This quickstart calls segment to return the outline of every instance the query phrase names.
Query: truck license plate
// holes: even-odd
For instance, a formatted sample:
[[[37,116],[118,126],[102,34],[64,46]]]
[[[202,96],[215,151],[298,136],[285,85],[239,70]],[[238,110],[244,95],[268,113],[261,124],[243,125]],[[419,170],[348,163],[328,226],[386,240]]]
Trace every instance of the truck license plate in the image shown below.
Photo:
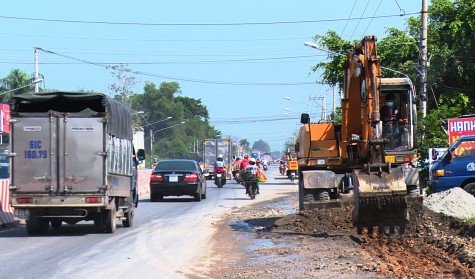
[[[169,176],[169,182],[178,182],[178,176]]]
[[[15,209],[14,212],[14,216],[19,219],[21,219],[28,220],[29,218],[29,211],[26,209]]]

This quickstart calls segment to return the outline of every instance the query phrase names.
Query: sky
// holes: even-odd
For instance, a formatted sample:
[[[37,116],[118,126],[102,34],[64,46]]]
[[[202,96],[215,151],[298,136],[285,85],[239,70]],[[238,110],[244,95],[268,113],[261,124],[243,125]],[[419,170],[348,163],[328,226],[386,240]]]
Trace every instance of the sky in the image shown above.
[[[139,74],[129,74],[138,80],[133,92],[141,93],[145,82],[154,82],[158,87],[161,82],[177,81],[181,88],[181,95],[201,100],[209,112],[210,124],[222,132],[222,136],[235,140],[246,139],[252,144],[261,139],[269,144],[272,151],[279,150],[299,131],[301,113],[310,113],[311,121],[317,121],[323,117],[323,106],[328,116],[333,108],[333,88],[316,83],[321,79],[319,74],[310,72],[312,66],[328,59],[326,52],[303,45],[315,35],[334,29],[343,39],[353,41],[367,35],[375,35],[379,38],[385,37],[385,27],[404,29],[408,15],[421,12],[421,0],[340,0],[326,1],[308,0],[286,1],[280,0],[202,1],[182,0],[165,1],[147,0],[124,1],[120,0],[82,1],[48,0],[34,1],[15,1],[3,1],[0,16],[0,77],[5,77],[15,68],[34,76],[35,46],[43,49],[38,52],[38,72],[44,78],[41,87],[69,91],[81,89],[109,93],[108,86],[116,81],[107,65],[125,64],[129,69]]]

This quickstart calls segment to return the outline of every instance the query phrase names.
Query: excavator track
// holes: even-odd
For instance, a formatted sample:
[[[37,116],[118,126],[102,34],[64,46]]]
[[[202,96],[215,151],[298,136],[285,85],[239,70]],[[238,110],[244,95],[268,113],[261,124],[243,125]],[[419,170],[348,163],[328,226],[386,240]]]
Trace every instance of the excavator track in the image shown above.
[[[407,203],[406,197],[407,191],[402,172],[394,171],[390,173],[382,172],[372,173],[368,174],[365,170],[354,170],[353,177],[355,183],[354,194],[354,199],[353,222],[358,234],[362,234],[365,227],[368,233],[372,235],[374,228],[377,228],[379,233],[393,234],[397,231],[400,235],[404,234],[407,222],[408,222]]]

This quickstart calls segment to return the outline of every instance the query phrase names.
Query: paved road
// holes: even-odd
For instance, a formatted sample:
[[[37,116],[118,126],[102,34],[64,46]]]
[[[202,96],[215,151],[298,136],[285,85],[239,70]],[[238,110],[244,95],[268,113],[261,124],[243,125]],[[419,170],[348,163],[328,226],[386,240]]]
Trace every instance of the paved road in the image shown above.
[[[276,198],[291,192],[297,192],[297,182],[292,183],[278,172],[277,166],[271,166],[267,172],[268,180],[266,184],[261,186],[261,194],[254,201],[248,198],[243,187],[233,181],[229,182],[222,188],[217,188],[212,181],[208,181],[207,199],[196,203],[191,197],[165,198],[164,202],[151,203],[148,196],[143,197],[136,212],[134,227],[126,228],[119,225],[114,234],[102,234],[93,232],[93,222],[82,222],[71,226],[66,224],[44,236],[28,236],[25,227],[21,225],[17,227],[0,231],[0,248],[2,246],[0,278],[119,278],[183,278],[197,259],[203,256],[215,230],[213,224],[225,213],[238,207]]]

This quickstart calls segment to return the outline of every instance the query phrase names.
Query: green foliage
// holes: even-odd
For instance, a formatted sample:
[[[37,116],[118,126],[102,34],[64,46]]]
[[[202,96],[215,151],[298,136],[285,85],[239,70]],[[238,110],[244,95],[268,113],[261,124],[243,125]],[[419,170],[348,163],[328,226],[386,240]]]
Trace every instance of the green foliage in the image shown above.
[[[321,62],[310,69],[314,72],[320,70],[324,70],[321,74],[321,82],[333,85],[339,85],[342,89],[344,74],[342,70],[344,63],[346,59],[346,53],[353,48],[350,42],[342,39],[335,31],[329,30],[323,35],[316,34],[312,39],[319,45],[329,51],[327,53],[328,62]]]
[[[411,78],[411,80],[416,80],[417,76],[417,72],[413,66],[418,63],[419,46],[417,37],[411,37],[404,32],[395,28],[386,28],[387,37],[381,39],[378,43],[378,54],[380,55],[382,67],[384,67],[382,72],[383,77],[401,77],[401,74],[390,70],[384,69],[385,68],[389,68],[403,73]]]
[[[5,77],[0,80],[0,92],[13,91],[5,94],[2,97],[8,100],[14,95],[21,94],[27,92],[31,92],[33,87],[28,85],[32,84],[31,80],[28,74],[18,69],[13,69],[9,75]]]
[[[195,151],[198,146],[198,151],[202,151],[202,140],[206,138],[215,138],[221,133],[209,124],[209,114],[207,108],[202,104],[200,99],[195,99],[183,96],[179,96],[181,93],[180,85],[176,82],[162,82],[158,88],[154,83],[147,82],[144,86],[144,94],[134,94],[129,97],[129,102],[132,108],[136,111],[145,111],[142,116],[144,120],[142,124],[146,132],[146,142],[150,140],[150,129],[154,136],[153,150],[151,154],[160,159],[179,158],[198,159],[198,155]],[[185,124],[181,124],[184,120]]]
[[[127,74],[131,71],[125,65],[121,64],[120,65],[116,65],[109,67],[114,71],[110,74],[117,79],[117,82],[112,84],[108,87],[115,99],[119,101],[130,105],[129,100],[130,96],[133,94],[132,89],[137,83],[136,78]]]
[[[270,153],[270,145],[266,142],[261,139],[253,143],[252,149],[258,150],[265,153]]]
[[[428,29],[430,61],[429,74],[429,83],[435,98],[431,100],[430,106],[436,106],[435,101],[439,99],[443,96],[450,98],[455,97],[462,92],[470,95],[473,103],[474,99],[473,97],[475,85],[475,61],[472,54],[475,53],[475,39],[473,32],[475,25],[475,2],[472,0],[433,0],[429,8],[429,27]]]
[[[444,129],[444,120],[474,113],[475,75],[475,60],[472,56],[475,52],[475,38],[473,31],[475,27],[475,2],[471,0],[432,0],[429,9],[428,42],[429,65],[428,72],[428,93],[429,97],[427,115],[424,120],[419,115],[418,124],[418,139],[417,143],[420,175],[423,186],[428,174],[427,170],[428,148],[448,146],[448,136]],[[387,36],[378,40],[378,53],[381,58],[381,66],[401,72],[408,76],[417,84],[419,76],[415,69],[419,62],[419,49],[421,29],[421,18],[410,17],[407,21],[407,30],[400,30],[393,28],[386,28]],[[321,73],[321,79],[325,82],[342,86],[345,56],[328,54],[328,62],[320,62],[311,69]],[[329,30],[323,35],[316,35],[313,41],[333,52],[344,53],[351,48],[350,42],[344,40],[334,31]],[[399,74],[383,69],[383,77],[391,77],[400,76]]]

